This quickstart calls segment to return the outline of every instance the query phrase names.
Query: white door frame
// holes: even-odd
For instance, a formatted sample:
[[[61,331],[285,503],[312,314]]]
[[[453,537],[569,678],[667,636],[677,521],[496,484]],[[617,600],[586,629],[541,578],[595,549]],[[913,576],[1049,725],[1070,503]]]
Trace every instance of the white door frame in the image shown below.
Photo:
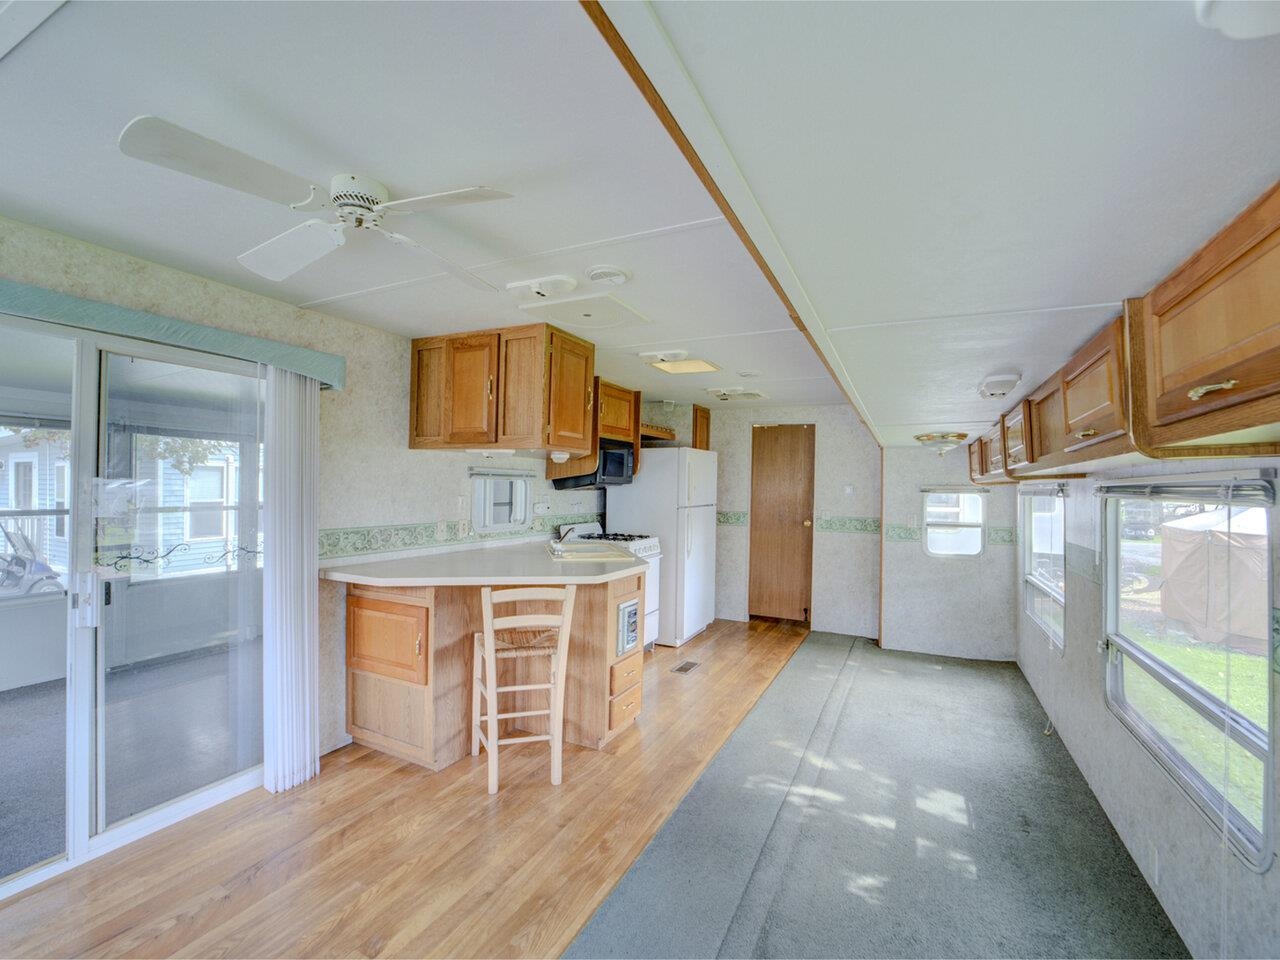
[[[97,802],[95,775],[97,756],[97,628],[77,625],[77,609],[83,601],[97,600],[99,587],[93,578],[93,487],[98,465],[100,414],[105,402],[100,374],[103,354],[110,353],[250,376],[260,376],[261,366],[253,362],[101,333],[0,313],[0,331],[16,330],[73,341],[76,351],[72,394],[71,505],[67,609],[66,856],[30,868],[0,882],[0,901],[87,861],[263,784],[263,770],[261,764],[94,833]],[[93,594],[75,593],[83,577],[91,586]]]

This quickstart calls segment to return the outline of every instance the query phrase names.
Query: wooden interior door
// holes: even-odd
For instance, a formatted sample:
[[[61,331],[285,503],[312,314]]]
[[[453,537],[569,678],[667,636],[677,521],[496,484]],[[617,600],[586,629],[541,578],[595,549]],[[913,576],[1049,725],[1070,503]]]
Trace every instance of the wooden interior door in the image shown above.
[[[496,441],[497,383],[499,335],[494,333],[450,337],[446,343],[445,360],[445,439],[450,443],[483,443]]]
[[[711,414],[709,409],[695,404],[692,408],[692,446],[697,449],[710,450],[710,426]]]
[[[758,425],[753,428],[748,611],[750,615],[809,621],[810,617],[812,566],[815,429],[812,425],[790,424],[782,425]]]

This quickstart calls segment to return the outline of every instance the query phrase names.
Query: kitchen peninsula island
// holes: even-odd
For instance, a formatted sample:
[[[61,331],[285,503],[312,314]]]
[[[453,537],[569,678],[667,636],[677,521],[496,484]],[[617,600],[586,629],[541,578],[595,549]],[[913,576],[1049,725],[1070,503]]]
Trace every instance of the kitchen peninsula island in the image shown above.
[[[468,753],[474,635],[481,630],[481,587],[577,585],[567,669],[565,739],[597,750],[629,725],[640,712],[642,699],[644,585],[648,563],[629,555],[593,557],[585,547],[563,559],[553,557],[544,541],[492,547],[454,550],[380,561],[337,565],[320,570],[322,578],[347,584],[346,625],[347,731],[357,742],[439,771]],[[501,684],[532,684],[546,681],[546,666],[535,659],[504,661]],[[546,691],[520,691],[503,695],[502,713],[545,708]],[[546,733],[545,716],[503,721],[503,735],[516,728],[529,733]],[[536,612],[547,607],[528,602],[518,612]]]

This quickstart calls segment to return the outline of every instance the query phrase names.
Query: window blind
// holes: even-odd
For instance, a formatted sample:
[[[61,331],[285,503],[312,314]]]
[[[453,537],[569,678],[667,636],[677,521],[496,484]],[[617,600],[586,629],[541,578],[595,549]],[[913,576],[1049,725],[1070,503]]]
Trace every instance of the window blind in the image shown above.
[[[1165,501],[1197,501],[1247,506],[1273,506],[1275,502],[1274,481],[1264,478],[1253,479],[1144,481],[1140,482],[1118,482],[1099,485],[1094,492],[1102,498],[1146,498]]]

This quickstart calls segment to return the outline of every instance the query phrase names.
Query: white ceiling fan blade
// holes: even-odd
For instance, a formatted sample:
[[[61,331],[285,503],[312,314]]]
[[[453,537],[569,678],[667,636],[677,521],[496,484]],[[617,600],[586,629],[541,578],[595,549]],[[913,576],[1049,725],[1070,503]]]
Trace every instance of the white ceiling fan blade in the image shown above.
[[[306,205],[317,193],[327,199],[329,193],[316,187],[306,179],[154,116],[140,116],[129,123],[120,134],[119,147],[125,155],[286,205]]]
[[[504,199],[509,199],[512,195],[489,187],[473,186],[439,193],[396,200],[380,205],[379,210],[389,213],[417,213],[445,207]]]
[[[467,269],[444,257],[407,236],[387,230],[376,225],[372,228],[393,242],[413,249],[427,255],[440,263],[444,270],[456,278],[474,288],[487,292],[498,292],[496,287]]]
[[[238,256],[238,261],[249,270],[273,281],[281,281],[321,258],[344,244],[346,224],[313,218],[267,241]]]

